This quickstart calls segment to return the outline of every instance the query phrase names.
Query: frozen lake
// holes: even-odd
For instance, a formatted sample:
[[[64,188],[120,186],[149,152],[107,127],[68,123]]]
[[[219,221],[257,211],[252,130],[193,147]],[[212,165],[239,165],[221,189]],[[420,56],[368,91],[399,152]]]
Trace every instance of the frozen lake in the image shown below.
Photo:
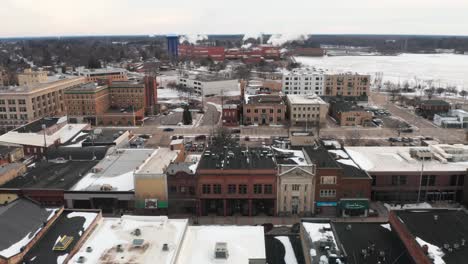
[[[460,88],[468,89],[468,55],[442,54],[402,54],[398,56],[346,56],[324,57],[296,57],[296,60],[307,66],[313,66],[334,71],[351,71],[360,73],[373,75],[377,72],[383,72],[383,79],[395,82],[407,80],[414,84],[417,78],[418,83],[422,80],[433,80],[436,86],[440,81],[441,86],[454,85]]]

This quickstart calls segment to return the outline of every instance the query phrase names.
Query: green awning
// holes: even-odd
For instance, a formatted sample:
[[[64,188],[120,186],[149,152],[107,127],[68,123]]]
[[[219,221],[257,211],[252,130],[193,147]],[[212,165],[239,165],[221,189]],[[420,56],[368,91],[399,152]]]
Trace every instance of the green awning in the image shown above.
[[[349,210],[358,209],[369,209],[369,200],[365,199],[361,199],[355,200],[351,199],[348,199],[344,200],[340,200],[339,205],[340,208],[343,209],[351,209]]]

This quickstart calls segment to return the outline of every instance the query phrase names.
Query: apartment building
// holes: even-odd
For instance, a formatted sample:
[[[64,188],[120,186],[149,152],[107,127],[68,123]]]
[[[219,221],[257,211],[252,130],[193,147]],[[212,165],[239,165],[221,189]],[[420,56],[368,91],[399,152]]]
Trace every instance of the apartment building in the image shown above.
[[[325,88],[323,95],[330,96],[336,96],[357,97],[368,96],[370,91],[370,75],[363,75],[355,73],[340,73],[338,74],[325,74],[324,78]]]
[[[287,95],[287,100],[289,116],[290,121],[292,126],[300,125],[313,126],[326,123],[326,118],[328,110],[328,104],[317,95],[292,95]]]
[[[82,68],[77,70],[77,75],[80,76],[84,76],[86,80],[86,82],[96,82],[99,80],[123,81],[128,81],[127,71],[124,69],[117,68],[113,68],[107,67],[109,68],[93,69],[88,69]]]
[[[324,91],[325,81],[324,72],[314,69],[296,69],[284,73],[282,79],[282,90],[284,94],[302,95],[315,94],[320,96],[324,95]]]
[[[40,83],[43,83],[47,82],[48,78],[47,73],[46,71],[33,71],[30,69],[25,69],[22,73],[18,74],[18,83],[20,86],[23,85],[32,85]]]
[[[147,102],[146,98],[147,92],[145,82],[129,81],[115,81],[108,85],[101,85],[91,82],[69,89],[65,93],[65,100],[68,107],[68,115],[72,118],[82,121],[106,125],[125,125],[130,124],[134,125],[139,124],[144,115],[145,110],[147,106]]]
[[[243,123],[246,125],[256,124],[263,125],[274,125],[283,124],[286,119],[286,104],[281,96],[273,95],[259,95],[257,96],[249,96],[246,100],[246,102],[243,107]]]
[[[48,78],[46,82],[14,87],[0,87],[0,126],[4,129],[10,129],[43,117],[54,116],[58,116],[66,114],[66,107],[64,95],[64,91],[69,88],[82,84],[85,78],[77,77],[66,78],[53,76]]]

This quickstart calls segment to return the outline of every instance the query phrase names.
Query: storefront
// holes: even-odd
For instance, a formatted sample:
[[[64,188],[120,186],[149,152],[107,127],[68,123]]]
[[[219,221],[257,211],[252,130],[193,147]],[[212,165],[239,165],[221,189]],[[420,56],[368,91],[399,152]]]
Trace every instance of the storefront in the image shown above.
[[[361,199],[357,198],[355,199],[340,199],[339,204],[338,202],[338,207],[340,211],[340,215],[343,217],[351,217],[355,216],[362,217],[366,217],[368,216],[369,206],[369,200],[365,198]]]
[[[317,201],[315,205],[316,205],[316,214],[322,216],[336,216],[338,203],[333,201]]]

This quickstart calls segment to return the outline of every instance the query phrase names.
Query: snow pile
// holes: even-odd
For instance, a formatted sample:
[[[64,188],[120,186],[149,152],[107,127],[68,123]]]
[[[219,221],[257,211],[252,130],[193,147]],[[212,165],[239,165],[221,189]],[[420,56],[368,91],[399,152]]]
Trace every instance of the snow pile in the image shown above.
[[[65,262],[64,261],[68,255],[68,252],[67,254],[61,255],[57,257],[57,264],[61,264]]]
[[[337,157],[345,159],[349,159],[349,156],[345,151],[341,150],[328,150],[329,152],[334,153]]]
[[[384,203],[384,205],[389,211],[391,210],[410,209],[431,209],[432,207],[431,205],[426,202],[422,202],[424,203],[408,204],[402,204],[404,205],[398,204],[390,204]]]
[[[267,43],[272,45],[275,46],[281,46],[287,43],[295,41],[300,41],[302,42],[308,39],[308,36],[305,34],[295,34],[292,33],[288,34],[276,34],[271,36],[267,42]]]
[[[291,154],[294,156],[289,158],[289,159],[293,161],[298,165],[304,165],[302,166],[308,165],[308,164],[305,158],[304,154],[302,150],[287,150],[274,147],[272,147],[272,149],[278,152],[284,153],[287,154]]]
[[[240,47],[243,49],[248,49],[252,47],[252,43],[247,43],[245,44],[244,44]]]
[[[388,224],[381,224],[381,228],[382,227],[390,231],[392,231],[390,224],[386,223]]]
[[[298,264],[292,245],[290,241],[289,237],[285,236],[279,236],[274,238],[278,240],[282,243],[285,250],[285,253],[284,260],[286,264]]]
[[[187,42],[191,44],[196,44],[199,42],[206,40],[208,40],[208,36],[203,34],[193,34],[189,35],[186,35],[180,36],[179,41],[182,45],[185,42]]]
[[[22,248],[27,245],[28,245],[31,240],[40,232],[42,228],[40,228],[33,234],[32,235],[30,231],[24,238],[13,244],[8,248],[4,249],[5,250],[0,251],[0,256],[2,256],[8,258],[20,253]]]
[[[97,213],[87,212],[72,212],[67,215],[67,218],[81,217],[85,218],[85,221],[83,225],[83,230],[85,230],[89,227],[96,217],[97,215]]]
[[[443,252],[439,247],[426,242],[420,238],[416,236],[416,240],[421,247],[425,245],[429,246],[428,247],[428,253],[430,258],[432,259],[434,264],[445,264],[445,261],[441,258],[445,255]]]

